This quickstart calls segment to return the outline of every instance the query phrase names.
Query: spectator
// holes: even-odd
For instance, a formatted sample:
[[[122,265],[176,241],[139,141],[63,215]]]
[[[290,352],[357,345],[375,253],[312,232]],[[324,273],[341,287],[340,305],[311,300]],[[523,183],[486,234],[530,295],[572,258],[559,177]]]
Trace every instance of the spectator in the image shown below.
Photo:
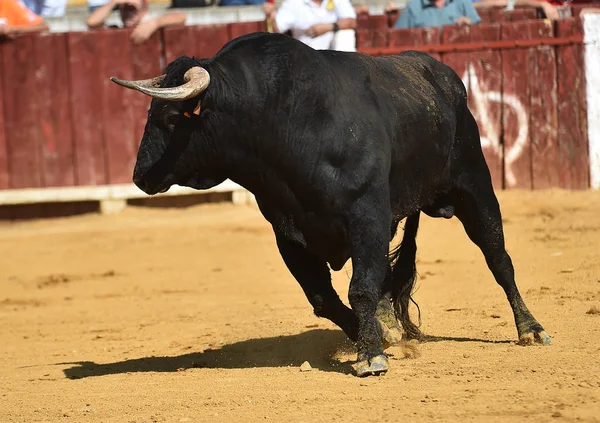
[[[45,17],[60,17],[64,16],[66,7],[66,0],[22,0],[26,7],[38,15]]]
[[[186,15],[179,12],[174,12],[155,18],[151,18],[147,15],[148,9],[148,5],[146,0],[111,0],[111,1],[99,7],[89,15],[86,22],[89,28],[93,29],[103,27],[108,17],[116,7],[119,11],[124,28],[134,28],[131,34],[131,39],[137,44],[144,42],[151,37],[154,32],[163,27],[175,25],[183,25],[186,19]]]
[[[541,9],[547,18],[553,20],[559,20],[559,13],[556,7],[547,1],[531,0],[516,0],[514,3],[514,7],[531,7]],[[508,0],[474,0],[473,4],[476,9],[480,10],[482,9],[508,7]]]
[[[482,20],[477,13],[470,0],[412,0],[406,5],[395,24],[395,28],[439,27],[446,25],[465,24],[469,25],[478,23]],[[386,8],[386,12],[393,12],[399,8],[391,1]]]
[[[13,39],[22,34],[29,33],[48,31],[48,25],[44,22],[43,18],[37,15],[30,10],[18,0],[0,0],[0,39]]]
[[[315,49],[332,49],[342,51],[356,51],[356,39],[354,30],[356,26],[356,13],[349,0],[284,0],[278,12],[272,3],[264,3],[263,8],[267,16],[267,20],[272,23],[273,31],[284,33],[290,31],[292,36]]]

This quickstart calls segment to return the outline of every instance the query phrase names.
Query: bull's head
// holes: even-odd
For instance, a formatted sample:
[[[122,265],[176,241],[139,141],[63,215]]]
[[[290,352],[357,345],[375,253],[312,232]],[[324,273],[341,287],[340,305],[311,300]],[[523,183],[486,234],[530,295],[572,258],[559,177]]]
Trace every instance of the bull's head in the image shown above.
[[[213,173],[206,173],[205,161],[208,157],[203,157],[203,152],[198,150],[198,146],[202,144],[203,121],[200,110],[200,103],[210,82],[210,76],[207,70],[198,65],[197,61],[188,57],[181,57],[168,66],[166,75],[144,80],[126,81],[111,77],[112,81],[127,88],[139,91],[153,98],[149,111],[144,133],[138,152],[133,178],[134,183],[143,191],[151,195],[168,190],[174,184],[188,186],[198,189],[208,188],[224,180]]]

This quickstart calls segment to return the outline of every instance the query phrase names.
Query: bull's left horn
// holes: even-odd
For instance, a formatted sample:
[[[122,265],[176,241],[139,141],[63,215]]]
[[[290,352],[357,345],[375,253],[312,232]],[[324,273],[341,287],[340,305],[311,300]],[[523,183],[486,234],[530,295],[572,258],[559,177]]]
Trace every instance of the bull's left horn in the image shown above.
[[[210,80],[210,75],[203,67],[195,66],[186,71],[184,75],[184,84],[176,87],[168,88],[161,88],[158,86],[164,76],[141,81],[129,81],[121,80],[112,76],[110,80],[122,86],[139,91],[152,97],[169,101],[183,101],[194,97],[200,94],[208,87]]]

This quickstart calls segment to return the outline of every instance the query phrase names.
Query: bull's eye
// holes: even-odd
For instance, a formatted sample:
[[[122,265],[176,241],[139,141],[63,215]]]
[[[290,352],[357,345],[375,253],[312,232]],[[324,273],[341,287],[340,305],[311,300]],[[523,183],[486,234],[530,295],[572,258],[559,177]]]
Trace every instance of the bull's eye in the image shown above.
[[[164,115],[164,123],[167,128],[168,129],[172,131],[178,122],[180,118],[180,113],[174,111],[170,111]]]

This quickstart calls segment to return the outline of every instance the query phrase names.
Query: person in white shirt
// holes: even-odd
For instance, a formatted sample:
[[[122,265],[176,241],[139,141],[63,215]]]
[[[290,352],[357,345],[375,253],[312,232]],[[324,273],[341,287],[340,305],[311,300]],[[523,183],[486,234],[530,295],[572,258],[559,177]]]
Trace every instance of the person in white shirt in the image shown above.
[[[264,3],[263,8],[268,20],[272,23],[273,31],[283,33],[290,31],[293,37],[318,50],[331,49],[341,51],[356,51],[356,39],[355,35],[356,21],[356,12],[349,0],[284,0],[280,8],[276,11],[273,3]]]
[[[26,7],[34,13],[43,17],[61,17],[65,15],[66,4],[66,0],[22,0]]]

